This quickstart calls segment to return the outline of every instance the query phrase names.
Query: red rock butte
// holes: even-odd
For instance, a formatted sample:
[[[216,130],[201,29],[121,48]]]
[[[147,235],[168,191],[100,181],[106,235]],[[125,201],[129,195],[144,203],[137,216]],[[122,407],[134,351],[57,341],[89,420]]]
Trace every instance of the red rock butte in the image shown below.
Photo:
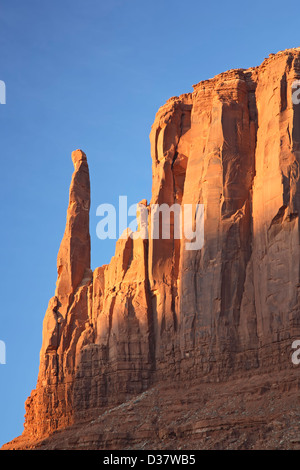
[[[86,156],[80,149],[71,154],[74,166],[65,231],[57,259],[58,278],[55,295],[50,301],[44,320],[40,365],[36,388],[26,402],[24,433],[2,448],[7,449],[287,449],[300,448],[299,425],[299,407],[300,369],[291,360],[293,341],[300,339],[299,261],[300,161],[300,106],[292,102],[292,83],[300,78],[300,47],[272,54],[257,68],[231,70],[195,85],[193,92],[169,99],[158,111],[150,134],[153,178],[152,195],[148,210],[152,204],[204,204],[204,245],[201,250],[186,251],[183,239],[119,239],[111,263],[91,271],[89,222],[90,192],[89,172]]]

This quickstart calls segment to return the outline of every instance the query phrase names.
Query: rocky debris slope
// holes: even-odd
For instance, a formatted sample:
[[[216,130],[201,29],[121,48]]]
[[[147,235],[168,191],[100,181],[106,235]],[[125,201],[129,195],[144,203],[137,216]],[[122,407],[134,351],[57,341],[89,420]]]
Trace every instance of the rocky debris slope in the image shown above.
[[[300,339],[299,300],[300,106],[292,103],[292,83],[300,77],[300,49],[292,49],[271,56],[256,68],[231,70],[195,85],[194,92],[171,98],[158,112],[150,134],[153,178],[152,198],[148,206],[149,239],[132,239],[129,233],[117,242],[115,255],[109,264],[90,272],[89,204],[90,198],[88,167],[84,153],[78,150],[72,154],[75,169],[71,185],[66,228],[58,256],[58,277],[55,297],[50,300],[44,323],[40,367],[37,386],[26,403],[25,429],[22,437],[11,445],[21,442],[24,447],[44,439],[55,431],[84,422],[92,429],[92,422],[109,409],[113,409],[141,394],[165,388],[170,395],[170,410],[181,409],[179,394],[190,393],[186,413],[203,404],[196,391],[205,396],[222,382],[232,399],[231,413],[235,417],[231,422],[258,429],[242,413],[250,392],[240,400],[237,385],[257,380],[262,391],[272,373],[272,383],[279,385],[280,377],[288,383],[296,378],[291,356],[293,339]],[[204,204],[204,244],[201,249],[187,250],[186,239],[151,238],[151,204]],[[122,431],[129,437],[124,440],[110,439],[99,423],[95,429],[99,438],[89,438],[87,446],[94,448],[112,448],[117,445],[128,446],[132,439],[139,445],[130,426],[122,423]],[[220,393],[210,404],[208,430],[214,413],[219,413],[226,394]],[[264,435],[268,436],[268,413],[273,416],[269,408],[265,406],[258,412],[265,425]],[[67,447],[85,446],[79,427],[74,441],[64,441]],[[210,448],[217,445],[217,440],[203,440],[200,425],[199,446]],[[251,434],[249,446],[258,446],[262,439]],[[154,412],[152,424],[148,421],[146,434],[156,427]],[[224,422],[216,420],[215,434],[223,429]],[[180,392],[182,385],[191,383],[191,392]],[[295,406],[288,394],[285,408]],[[169,419],[161,400],[159,410]],[[159,432],[157,440],[149,441],[153,445],[160,446]],[[197,447],[198,435],[195,431],[192,442]],[[175,430],[175,448],[181,437]],[[107,428],[110,418],[108,413],[104,420]],[[227,439],[220,447],[231,447]],[[284,429],[284,418],[276,417],[280,422]],[[117,414],[118,428],[123,419]],[[51,447],[51,438],[45,441]],[[172,427],[169,421],[165,429]]]
[[[233,380],[222,383],[202,383],[197,380],[177,385],[174,394],[174,383],[167,381],[158,383],[144,392],[116,406],[103,408],[89,420],[76,423],[65,429],[57,431],[47,438],[37,441],[30,441],[23,435],[7,446],[11,449],[66,450],[76,449],[81,450],[113,449],[134,450],[197,450],[208,449],[213,450],[232,449],[236,450],[255,449],[281,449],[300,450],[299,423],[300,414],[299,405],[299,372],[293,374],[283,371],[279,373],[253,376],[246,381],[242,379]]]

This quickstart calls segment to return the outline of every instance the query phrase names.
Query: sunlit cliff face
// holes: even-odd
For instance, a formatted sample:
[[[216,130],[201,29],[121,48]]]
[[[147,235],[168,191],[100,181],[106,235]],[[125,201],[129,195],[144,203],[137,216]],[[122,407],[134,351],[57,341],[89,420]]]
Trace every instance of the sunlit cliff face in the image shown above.
[[[73,152],[74,172],[71,185],[66,228],[58,256],[58,278],[55,296],[49,304],[44,323],[40,370],[37,387],[27,402],[25,435],[40,437],[66,426],[104,406],[119,403],[161,381],[170,380],[228,381],[235,377],[248,377],[256,371],[265,372],[289,368],[291,364],[287,350],[300,332],[297,320],[299,275],[299,203],[300,111],[292,101],[292,83],[300,77],[300,50],[291,50],[269,57],[258,68],[231,70],[194,86],[194,92],[172,98],[158,111],[150,134],[153,177],[152,198],[149,204],[204,204],[204,245],[200,250],[185,250],[185,239],[120,239],[116,245],[116,253],[109,264],[90,271],[90,245],[88,217],[90,191],[86,156],[80,151]]]

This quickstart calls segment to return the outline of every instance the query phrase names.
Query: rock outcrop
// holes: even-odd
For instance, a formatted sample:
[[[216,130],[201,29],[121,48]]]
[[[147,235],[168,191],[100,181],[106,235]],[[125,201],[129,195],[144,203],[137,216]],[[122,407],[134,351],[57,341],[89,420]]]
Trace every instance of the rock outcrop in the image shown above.
[[[39,376],[36,389],[26,403],[26,418],[22,444],[40,441],[57,430],[91,420],[109,408],[117,406],[157,386],[173,384],[174,402],[178,404],[175,391],[185,384],[201,384],[202,392],[209,383],[240,383],[258,378],[261,391],[271,375],[274,384],[276,375],[294,383],[296,371],[291,359],[292,340],[300,338],[299,270],[300,152],[300,106],[292,102],[292,83],[300,78],[300,49],[291,49],[269,57],[257,68],[231,70],[194,86],[194,92],[171,98],[158,112],[150,134],[153,178],[152,200],[140,203],[148,209],[149,239],[135,238],[129,234],[117,241],[115,254],[110,263],[91,272],[89,224],[90,189],[86,155],[78,150],[72,154],[75,169],[71,185],[66,228],[58,256],[58,277],[55,295],[49,303],[44,322]],[[177,239],[173,234],[167,239],[151,237],[151,214],[154,204],[204,205],[204,243],[201,249],[187,250],[185,238]],[[90,447],[105,447],[105,439]]]
[[[27,413],[25,431],[28,427],[28,423],[35,423],[30,433],[46,434],[52,431],[58,426],[67,426],[72,422],[73,412],[73,387],[76,362],[80,348],[88,340],[92,340],[92,330],[89,338],[89,308],[90,286],[93,274],[90,268],[90,239],[89,228],[90,186],[89,171],[86,156],[81,150],[77,150],[72,153],[74,168],[70,189],[65,232],[60,247],[57,259],[57,267],[58,277],[56,287],[55,296],[50,299],[43,324],[43,340],[40,355],[40,368],[36,390],[32,392],[25,405]]]

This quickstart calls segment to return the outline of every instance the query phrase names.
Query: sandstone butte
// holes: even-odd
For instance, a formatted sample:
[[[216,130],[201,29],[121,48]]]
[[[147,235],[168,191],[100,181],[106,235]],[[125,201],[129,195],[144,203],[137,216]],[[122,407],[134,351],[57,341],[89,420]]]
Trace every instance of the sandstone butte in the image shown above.
[[[259,67],[231,70],[195,85],[193,92],[169,99],[158,111],[150,133],[153,179],[151,204],[205,204],[205,240],[202,250],[186,251],[183,240],[148,239],[119,239],[111,263],[91,271],[89,223],[90,187],[86,155],[80,150],[71,153],[74,165],[65,233],[58,253],[57,266],[58,275],[55,295],[49,302],[43,325],[43,336],[37,385],[27,400],[23,435],[2,447],[9,449],[300,449],[299,417],[300,368],[291,361],[293,341],[300,339],[300,256],[299,233],[300,191],[300,106],[292,102],[292,83],[300,78],[300,47],[269,55]]]

